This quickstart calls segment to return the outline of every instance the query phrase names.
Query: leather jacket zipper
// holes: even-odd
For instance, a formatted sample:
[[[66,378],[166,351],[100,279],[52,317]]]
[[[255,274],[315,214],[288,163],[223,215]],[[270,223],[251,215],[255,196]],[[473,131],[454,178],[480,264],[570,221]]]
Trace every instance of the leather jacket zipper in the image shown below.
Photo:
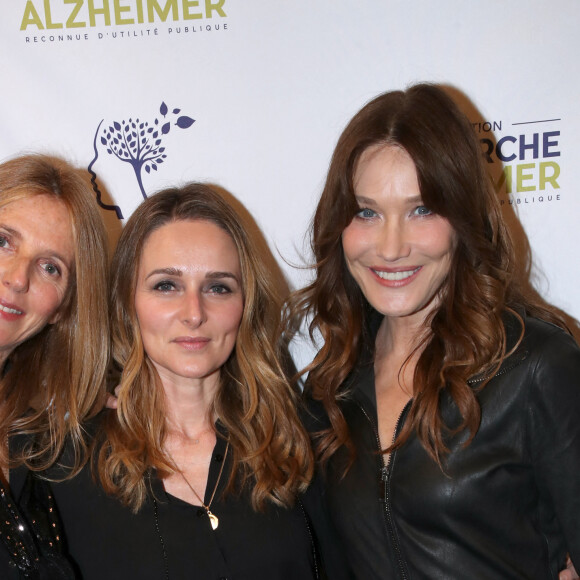
[[[313,557],[314,571],[316,580],[320,580],[318,565],[319,558],[318,555],[311,526],[310,519],[306,511],[300,498],[297,498],[297,503],[298,503],[304,517],[310,540]]]
[[[396,450],[391,453],[386,464],[385,463],[377,427],[371,418],[361,404],[357,403],[363,413],[369,422],[374,433],[378,451],[382,466],[380,470],[381,477],[384,487],[384,516],[386,521],[386,525],[397,560],[397,566],[400,576],[403,580],[407,580],[409,577],[407,572],[406,565],[395,530],[395,526],[391,508],[391,503],[389,481],[392,471]],[[397,420],[393,437],[392,444],[396,440],[403,422],[404,417],[411,404],[411,399],[405,406],[401,412]]]
[[[490,376],[477,376],[467,380],[468,385],[475,385],[482,382],[486,380],[491,380],[506,373],[510,371],[526,360],[529,353],[526,349],[520,356],[519,359],[515,360],[512,364],[506,366],[500,369],[494,374]]]

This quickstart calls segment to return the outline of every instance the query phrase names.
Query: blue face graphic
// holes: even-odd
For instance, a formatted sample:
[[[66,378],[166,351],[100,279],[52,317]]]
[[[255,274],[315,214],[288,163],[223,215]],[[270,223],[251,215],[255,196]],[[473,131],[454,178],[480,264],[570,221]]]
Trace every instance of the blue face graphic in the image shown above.
[[[158,114],[152,121],[135,118],[108,123],[103,120],[99,123],[94,136],[94,149],[95,155],[88,168],[98,203],[105,210],[114,211],[119,219],[126,217],[127,211],[104,200],[103,191],[104,176],[110,174],[114,164],[115,173],[119,173],[118,162],[122,162],[131,167],[129,182],[126,177],[121,184],[122,188],[116,187],[117,190],[126,192],[136,188],[140,194],[134,201],[134,207],[147,196],[144,180],[147,176],[157,173],[167,158],[166,146],[165,142],[173,127],[184,129],[191,127],[195,120],[188,116],[181,114],[181,109],[177,108],[170,109],[163,101]],[[100,169],[95,168],[98,161]],[[132,212],[133,206],[128,213]]]

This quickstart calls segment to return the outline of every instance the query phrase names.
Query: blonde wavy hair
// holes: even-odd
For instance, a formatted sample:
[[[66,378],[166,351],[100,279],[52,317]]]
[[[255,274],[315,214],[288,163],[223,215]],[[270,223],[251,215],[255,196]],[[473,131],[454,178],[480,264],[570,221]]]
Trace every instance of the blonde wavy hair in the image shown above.
[[[114,360],[122,370],[118,396],[118,409],[106,417],[101,435],[95,440],[95,464],[98,478],[105,491],[137,511],[144,502],[147,492],[146,474],[153,467],[162,479],[174,471],[174,465],[164,451],[166,424],[164,393],[158,374],[144,349],[135,308],[135,293],[138,267],[145,242],[151,233],[165,224],[181,220],[210,221],[224,230],[235,242],[241,265],[244,308],[234,351],[222,368],[221,381],[212,409],[228,433],[234,463],[228,488],[250,486],[253,508],[262,509],[268,500],[281,505],[291,505],[297,492],[305,490],[312,475],[313,460],[308,437],[298,417],[296,409],[297,395],[292,389],[281,366],[275,340],[281,312],[281,297],[277,294],[264,261],[235,211],[215,190],[205,184],[193,183],[183,187],[164,190],[146,199],[128,221],[120,238],[112,265],[111,316]]]
[[[19,201],[43,195],[52,197],[65,205],[71,219],[74,248],[74,261],[66,294],[60,307],[58,320],[21,344],[11,354],[0,383],[0,440],[5,441],[7,437],[22,434],[33,435],[29,442],[12,459],[11,466],[24,463],[33,470],[43,470],[57,461],[68,435],[73,450],[72,475],[80,468],[87,454],[81,423],[102,408],[105,392],[105,380],[110,354],[110,340],[107,303],[108,289],[108,243],[102,218],[89,186],[76,170],[60,159],[42,155],[26,155],[15,158],[0,165],[0,208]],[[6,448],[0,445],[0,460],[4,466],[10,464]]]

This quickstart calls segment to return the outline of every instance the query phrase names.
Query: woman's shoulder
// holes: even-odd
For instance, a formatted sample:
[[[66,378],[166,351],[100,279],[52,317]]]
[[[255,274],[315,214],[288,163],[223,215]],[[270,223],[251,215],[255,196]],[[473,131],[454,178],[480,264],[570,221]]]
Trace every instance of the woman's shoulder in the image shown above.
[[[524,332],[521,347],[531,354],[554,357],[559,360],[563,357],[574,356],[580,357],[580,348],[575,338],[567,330],[548,321],[527,315],[524,319]]]
[[[559,348],[564,348],[565,351],[580,352],[580,348],[575,338],[565,329],[549,321],[526,314],[521,308],[504,313],[503,320],[506,333],[508,352],[515,349],[515,353],[524,353],[528,356],[533,353],[550,350],[557,352]]]
[[[524,363],[528,378],[525,382],[528,386],[530,395],[550,402],[555,408],[568,406],[568,410],[575,408],[574,414],[580,411],[580,348],[574,337],[564,329],[550,322],[538,318],[527,316],[524,321],[524,332],[522,340],[517,350]]]
[[[514,371],[520,373],[516,383],[525,388],[526,392],[540,395],[546,391],[552,393],[558,391],[563,397],[568,393],[574,393],[580,385],[580,348],[574,337],[566,330],[548,321],[526,314],[522,310],[505,312],[503,319],[507,341],[506,348],[508,355],[503,359],[500,367],[495,369],[492,376],[495,381],[515,381]],[[475,385],[487,375],[481,374],[472,378],[469,382]]]
[[[70,438],[67,438],[57,462],[46,470],[44,474],[49,480],[57,481],[66,480],[70,478],[73,473],[90,471],[94,445],[98,444],[98,437],[102,430],[103,425],[107,415],[106,410],[101,412],[83,422],[82,427],[84,448],[80,447],[78,442]],[[77,456],[80,458],[77,462]]]

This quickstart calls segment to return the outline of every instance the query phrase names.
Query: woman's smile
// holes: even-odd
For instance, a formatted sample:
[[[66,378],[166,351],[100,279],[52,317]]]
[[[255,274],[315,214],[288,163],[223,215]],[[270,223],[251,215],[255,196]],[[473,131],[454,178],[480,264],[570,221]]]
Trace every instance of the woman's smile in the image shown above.
[[[420,270],[421,266],[416,267],[399,269],[391,269],[371,268],[373,273],[384,282],[391,286],[401,286],[411,282],[413,278]]]

